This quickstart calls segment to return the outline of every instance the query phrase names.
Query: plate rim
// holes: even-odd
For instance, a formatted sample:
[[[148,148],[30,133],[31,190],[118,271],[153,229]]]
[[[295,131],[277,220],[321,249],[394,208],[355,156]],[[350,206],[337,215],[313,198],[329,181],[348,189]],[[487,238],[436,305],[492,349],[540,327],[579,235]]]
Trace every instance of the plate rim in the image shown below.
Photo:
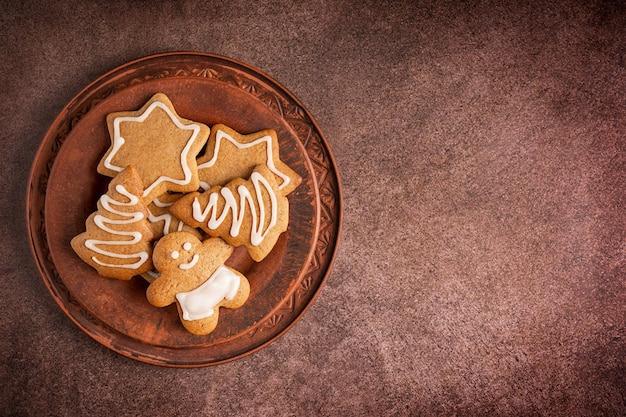
[[[95,79],[77,93],[67,102],[46,131],[37,150],[30,170],[26,196],[26,216],[29,244],[39,273],[54,300],[75,325],[93,339],[108,348],[126,357],[150,364],[174,367],[197,367],[215,365],[232,361],[254,353],[272,343],[281,337],[296,324],[314,302],[324,286],[329,276],[339,248],[343,213],[342,189],[336,162],[328,144],[315,119],[296,97],[285,87],[260,69],[233,58],[205,52],[189,51],[175,51],[158,53],[137,58],[115,67]],[[310,127],[310,132],[316,136],[322,157],[326,159],[332,190],[326,190],[332,194],[332,207],[328,209],[332,228],[331,234],[333,238],[326,242],[329,248],[324,258],[325,264],[318,280],[317,287],[312,290],[303,304],[286,325],[248,350],[218,360],[172,361],[143,352],[139,353],[116,344],[107,334],[94,335],[94,328],[88,328],[69,311],[59,290],[64,291],[71,298],[70,290],[56,287],[64,282],[56,269],[49,269],[49,265],[54,265],[48,245],[45,223],[46,186],[57,155],[73,126],[99,102],[95,96],[87,100],[94,91],[112,81],[116,76],[131,68],[144,65],[154,60],[183,59],[187,56],[192,59],[201,59],[218,62],[230,68],[234,66],[251,76],[273,87],[282,97],[291,101]],[[312,178],[315,183],[316,195],[321,212],[323,203],[320,193],[317,173],[312,165]],[[114,329],[109,329],[118,335],[120,339],[128,339],[132,342],[143,343]],[[259,331],[265,323],[260,322],[251,325],[252,333]],[[211,74],[176,74],[168,76],[211,76]],[[280,301],[268,315],[280,310],[284,302]],[[303,142],[295,128],[290,121],[286,120],[287,124],[292,127],[298,139]],[[47,253],[42,252],[40,238],[45,240]],[[300,288],[294,288],[288,298],[292,299]],[[59,129],[67,121],[66,131],[59,133]],[[74,110],[78,112],[73,119],[68,119]],[[302,143],[308,158],[309,154],[306,143]],[[113,85],[112,90],[107,96],[115,93],[117,86]],[[106,324],[100,321],[97,326],[109,328]],[[56,275],[54,283],[49,274]],[[305,274],[311,264],[305,266]],[[35,207],[40,209],[38,213],[34,211]],[[50,145],[50,149],[45,150],[46,145]],[[320,244],[318,235],[316,245]],[[316,221],[320,222],[321,213]],[[116,91],[124,89],[127,85]]]

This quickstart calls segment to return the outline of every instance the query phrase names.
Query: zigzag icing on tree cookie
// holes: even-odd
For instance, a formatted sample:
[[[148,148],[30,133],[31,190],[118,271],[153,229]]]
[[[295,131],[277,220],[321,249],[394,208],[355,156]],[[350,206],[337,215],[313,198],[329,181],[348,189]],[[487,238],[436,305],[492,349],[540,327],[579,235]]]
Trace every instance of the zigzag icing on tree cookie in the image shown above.
[[[199,227],[212,237],[220,237],[233,246],[244,245],[254,260],[260,261],[271,251],[281,233],[287,230],[289,205],[288,200],[279,190],[273,174],[266,165],[258,165],[248,180],[238,178],[231,181],[223,187],[215,186],[204,192],[188,194],[173,204],[170,210],[174,215],[192,227]]]
[[[133,276],[149,271],[152,267],[151,259],[153,232],[148,219],[148,211],[140,198],[143,188],[137,172],[133,167],[129,166],[113,179],[109,185],[107,193],[103,194],[98,201],[97,210],[88,217],[85,223],[86,231],[74,237],[71,241],[71,245],[74,250],[83,260],[94,268],[102,275],[107,277],[127,280]]]
[[[118,253],[102,249],[102,246],[132,246],[140,242],[143,237],[142,233],[132,230],[117,229],[113,227],[120,225],[124,226],[131,225],[140,221],[145,218],[143,213],[139,211],[131,212],[126,212],[115,209],[114,206],[132,207],[138,204],[139,199],[127,191],[123,185],[119,184],[114,189],[120,194],[129,199],[129,202],[124,202],[116,201],[106,194],[101,197],[100,202],[107,215],[97,214],[94,216],[93,220],[97,227],[115,237],[131,236],[131,240],[126,239],[118,240],[107,240],[89,239],[85,241],[85,246],[97,254],[107,257],[122,259],[138,259],[133,263],[119,263],[115,264],[102,261],[97,255],[91,256],[93,261],[102,266],[121,268],[136,269],[147,261],[149,257],[148,251],[144,251],[127,253]],[[110,213],[123,217],[123,219],[117,220],[110,217]]]
[[[246,186],[242,185],[238,186],[235,193],[228,188],[221,188],[219,192],[210,193],[208,203],[203,208],[197,196],[193,199],[192,210],[194,220],[201,223],[205,223],[209,229],[214,230],[221,226],[229,214],[232,214],[230,232],[230,237],[238,237],[246,214],[251,215],[252,223],[250,229],[250,241],[252,245],[259,245],[277,222],[277,201],[276,196],[269,183],[262,175],[254,171],[250,178],[254,191],[255,199]],[[270,199],[269,212],[269,221],[266,227],[266,207],[263,201],[262,192],[268,193]],[[221,196],[225,203],[218,218],[218,200]],[[239,199],[235,198],[235,194],[239,194]]]

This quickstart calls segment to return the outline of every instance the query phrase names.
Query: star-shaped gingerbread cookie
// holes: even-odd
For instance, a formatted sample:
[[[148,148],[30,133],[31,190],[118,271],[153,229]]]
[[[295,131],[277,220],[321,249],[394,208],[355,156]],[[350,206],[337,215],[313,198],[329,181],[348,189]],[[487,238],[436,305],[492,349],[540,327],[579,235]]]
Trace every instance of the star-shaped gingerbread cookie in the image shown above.
[[[107,115],[107,123],[111,140],[111,145],[98,165],[98,173],[113,177],[129,165],[133,165],[140,175],[144,187],[143,198],[149,201],[167,191],[188,192],[197,190],[200,184],[197,172],[196,157],[208,139],[210,130],[208,126],[179,117],[171,102],[165,94],[157,93],[138,111],[117,112]]]
[[[274,175],[279,186],[279,190],[283,195],[287,195],[299,185],[302,179],[296,172],[280,160],[278,139],[276,133],[273,129],[268,129],[247,135],[243,135],[223,124],[217,124],[212,127],[205,154],[197,158],[199,176],[202,188],[206,189],[218,185],[224,185],[236,178],[249,178],[256,166],[265,164]]]

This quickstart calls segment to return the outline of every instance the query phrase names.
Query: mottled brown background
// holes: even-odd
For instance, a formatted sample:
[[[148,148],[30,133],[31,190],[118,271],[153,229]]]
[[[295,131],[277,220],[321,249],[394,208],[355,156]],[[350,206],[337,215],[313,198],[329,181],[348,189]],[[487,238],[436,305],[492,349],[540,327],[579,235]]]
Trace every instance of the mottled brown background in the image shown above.
[[[1,236],[0,246],[0,415],[129,415],[406,416],[413,415],[626,415],[626,12],[622,1],[520,2],[325,1],[250,3],[246,1],[128,1],[1,2],[0,18]],[[25,220],[25,197],[30,165],[44,134],[64,105],[93,79],[127,61],[153,53],[191,49],[224,55],[249,63],[274,77],[292,91],[316,118],[336,157],[342,180],[344,211],[342,240],[332,272],[316,303],[285,336],[261,351],[233,363],[202,369],[180,370],[141,364],[108,350],[84,334],[61,312],[39,277],[29,249]]]

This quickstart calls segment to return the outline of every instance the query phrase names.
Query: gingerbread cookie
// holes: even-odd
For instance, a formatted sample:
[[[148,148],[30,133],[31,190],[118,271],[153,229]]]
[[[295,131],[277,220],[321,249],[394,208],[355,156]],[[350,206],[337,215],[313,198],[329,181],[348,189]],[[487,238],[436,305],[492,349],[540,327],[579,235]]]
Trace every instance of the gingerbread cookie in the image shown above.
[[[248,179],[236,178],[223,187],[215,186],[202,193],[197,192],[186,195],[170,207],[170,212],[192,227],[199,227],[209,235],[215,237],[220,237],[233,246],[245,246],[253,260],[259,262],[264,259],[274,246],[282,232],[287,230],[289,214],[289,201],[280,191],[273,172],[265,165],[258,165]]]
[[[223,185],[236,178],[249,178],[256,165],[265,164],[275,177],[280,191],[283,195],[288,195],[300,184],[302,179],[299,175],[280,160],[278,139],[276,133],[272,128],[247,135],[242,135],[225,125],[217,124],[212,127],[205,154],[197,158],[199,176],[202,186],[206,191],[210,186]]]
[[[197,230],[190,227],[170,213],[169,209],[173,204],[177,200],[184,196],[184,194],[176,193],[166,193],[154,199],[147,207],[149,214],[148,219],[150,222],[152,227],[155,241],[165,235],[175,231],[186,231],[194,234],[199,238],[201,237],[201,233]]]
[[[138,111],[115,112],[107,115],[107,124],[112,144],[98,164],[98,173],[113,177],[127,166],[132,165],[137,169],[144,188],[142,197],[150,201],[168,191],[185,192],[196,191],[199,186],[196,157],[208,139],[210,128],[204,124],[180,118],[166,95],[158,92]]]
[[[147,209],[142,203],[140,197],[143,192],[143,186],[137,172],[132,166],[128,166],[110,182],[107,193],[100,198],[97,204],[97,211],[91,214],[86,221],[86,231],[78,235],[71,240],[71,246],[81,259],[96,269],[100,275],[112,278],[127,280],[133,276],[149,271],[152,267],[151,257],[153,232],[149,222]]]
[[[205,335],[213,331],[217,325],[220,307],[231,308],[240,308],[248,298],[250,290],[248,281],[244,275],[224,264],[234,249],[219,238],[212,238],[202,241],[189,232],[173,232],[161,238],[154,248],[153,263],[160,274],[149,286],[146,293],[148,301],[156,307],[163,307],[176,302],[180,319],[186,329],[193,334]]]

